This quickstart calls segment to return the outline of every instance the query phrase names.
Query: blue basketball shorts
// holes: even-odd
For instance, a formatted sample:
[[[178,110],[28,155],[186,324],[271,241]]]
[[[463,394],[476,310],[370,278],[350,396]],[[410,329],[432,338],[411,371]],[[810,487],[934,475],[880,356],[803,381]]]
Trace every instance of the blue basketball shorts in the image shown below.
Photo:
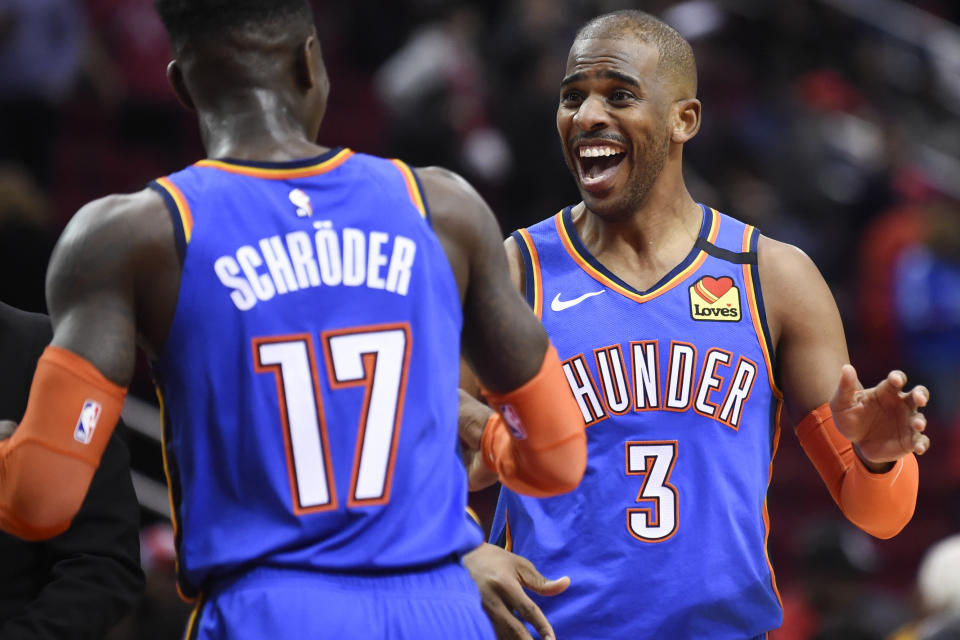
[[[465,568],[456,561],[417,571],[369,575],[330,573],[306,570],[258,568],[216,586],[198,605],[186,631],[185,640],[346,640],[355,639],[412,640],[494,640],[495,636],[491,623],[483,612],[479,593]]]

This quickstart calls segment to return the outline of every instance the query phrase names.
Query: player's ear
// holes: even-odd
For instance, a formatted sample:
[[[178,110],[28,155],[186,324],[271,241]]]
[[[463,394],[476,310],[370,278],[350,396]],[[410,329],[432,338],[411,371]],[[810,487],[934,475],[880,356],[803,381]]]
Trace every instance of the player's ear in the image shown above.
[[[701,104],[699,100],[693,98],[680,100],[674,103],[672,111],[672,130],[671,141],[682,144],[693,138],[699,130],[701,121]]]
[[[192,99],[186,86],[181,67],[176,60],[172,60],[168,65],[166,72],[167,79],[180,103],[189,110],[195,111],[195,107]]]
[[[307,37],[302,46],[295,65],[296,81],[307,92],[315,87],[322,87],[326,85],[327,81],[326,71],[318,38],[315,33]]]

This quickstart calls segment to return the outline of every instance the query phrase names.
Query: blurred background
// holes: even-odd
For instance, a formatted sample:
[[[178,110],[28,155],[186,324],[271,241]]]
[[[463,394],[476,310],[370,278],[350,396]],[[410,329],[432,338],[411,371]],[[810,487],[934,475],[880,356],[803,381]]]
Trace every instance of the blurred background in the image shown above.
[[[600,12],[637,7],[666,19],[692,43],[698,62],[704,127],[685,150],[687,183],[696,199],[760,227],[768,236],[800,246],[820,265],[844,317],[853,362],[869,384],[896,366],[933,390],[929,431],[934,445],[921,463],[921,493],[915,518],[895,540],[876,541],[847,526],[787,427],[780,442],[769,500],[771,519],[770,553],[786,608],[786,625],[774,638],[881,638],[960,637],[940,618],[919,620],[935,609],[960,609],[960,553],[928,557],[932,545],[956,533],[960,524],[960,86],[960,3],[949,0],[708,0],[664,1],[562,0],[368,0],[364,2],[313,3],[333,89],[320,142],[457,170],[475,184],[497,212],[504,233],[542,219],[579,200],[560,153],[554,118],[566,55],[577,25]],[[192,115],[180,107],[168,89],[164,73],[171,51],[150,0],[0,0],[0,264],[0,300],[27,310],[45,311],[43,281],[50,250],[67,220],[85,202],[112,192],[131,192],[204,156]],[[172,543],[159,443],[159,420],[148,368],[142,362],[124,414],[144,526],[144,563],[152,579],[142,611],[116,631],[114,639],[177,639],[187,608],[177,602],[172,585]],[[493,492],[472,496],[478,512],[491,512]]]

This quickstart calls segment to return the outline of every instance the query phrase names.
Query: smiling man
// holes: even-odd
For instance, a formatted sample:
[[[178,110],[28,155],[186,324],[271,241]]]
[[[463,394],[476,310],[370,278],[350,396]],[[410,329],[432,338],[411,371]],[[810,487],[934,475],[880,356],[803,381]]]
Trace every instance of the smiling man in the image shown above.
[[[840,317],[825,281],[807,255],[691,198],[682,179],[682,147],[698,133],[701,117],[693,52],[677,31],[646,13],[623,11],[597,17],[578,31],[560,87],[557,125],[563,150],[583,200],[528,229],[515,232],[506,244],[514,281],[542,320],[564,363],[564,371],[588,430],[588,468],[579,489],[563,496],[538,500],[503,489],[493,525],[493,538],[517,556],[487,544],[466,559],[502,638],[530,637],[514,610],[542,635],[569,638],[756,638],[781,625],[782,611],[766,548],[768,528],[766,494],[781,421],[795,424],[798,438],[846,517],[869,533],[886,539],[900,531],[913,515],[918,479],[916,458],[929,447],[922,408],[930,395],[922,386],[905,392],[906,375],[896,370],[874,388],[863,389],[850,365]],[[471,488],[491,483],[493,473],[472,463]],[[461,412],[479,414],[483,411],[466,400]],[[546,582],[534,567],[546,574],[565,578]],[[539,593],[531,601],[520,585]]]

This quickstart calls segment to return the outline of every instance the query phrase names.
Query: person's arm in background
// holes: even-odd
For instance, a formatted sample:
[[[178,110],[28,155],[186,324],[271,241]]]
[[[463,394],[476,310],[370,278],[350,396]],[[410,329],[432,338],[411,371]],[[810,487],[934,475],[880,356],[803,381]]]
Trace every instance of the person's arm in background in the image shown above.
[[[66,532],[42,543],[48,564],[37,568],[45,573],[44,584],[39,594],[24,606],[22,613],[0,624],[0,639],[35,640],[100,640],[122,617],[135,608],[143,592],[144,577],[139,564],[139,508],[130,478],[128,451],[118,435],[113,435],[79,512]]]
[[[52,343],[42,353],[34,374],[24,417],[12,437],[0,443],[0,528],[25,540],[46,540],[65,531],[79,510],[117,422],[135,366],[137,323],[149,324],[146,300],[157,292],[159,284],[149,278],[173,255],[172,226],[160,196],[148,189],[135,194],[111,196],[89,203],[74,215],[57,242],[47,272],[46,293],[53,331]]]
[[[927,404],[930,392],[921,385],[905,392],[906,374],[894,370],[875,387],[864,389],[850,365],[841,319],[831,292],[813,262],[797,248],[761,236],[758,248],[760,278],[771,336],[776,349],[776,361],[788,412],[802,446],[843,513],[851,522],[875,537],[890,538],[902,530],[914,513],[918,487],[917,455],[924,453],[931,443],[923,433],[927,420],[918,410]]]
[[[484,397],[499,414],[486,423],[481,440],[482,461],[489,472],[494,472],[505,485],[526,495],[547,496],[570,491],[579,483],[586,465],[586,429],[561,368],[558,356],[543,328],[512,283],[497,221],[481,197],[462,179],[448,171],[436,168],[418,169],[435,230],[449,260],[459,288],[463,310],[462,354],[484,389]]]
[[[477,491],[498,482],[497,474],[484,464],[481,449],[482,434],[490,421],[495,418],[495,411],[482,401],[483,396],[481,383],[473,373],[465,359],[461,360],[460,390],[459,430],[468,477],[470,491]],[[507,259],[510,279],[522,299],[525,291],[523,259],[514,239],[509,236],[503,244]]]
[[[492,544],[485,543],[464,557],[464,563],[481,593],[484,608],[493,625],[500,640],[532,640],[531,635],[521,621],[528,621],[542,639],[549,640],[556,637],[552,627],[542,611],[529,596],[526,589],[545,597],[564,592],[571,584],[568,576],[550,579],[542,575],[532,562],[523,557]],[[460,438],[471,491],[483,489],[498,481],[498,476],[483,463],[480,444],[483,432],[496,412],[478,399],[482,397],[480,383],[464,361],[461,370],[460,407],[458,417]],[[504,243],[511,282],[522,299],[525,289],[523,261],[522,256],[512,237],[508,237]]]
[[[99,640],[127,613],[133,609],[143,592],[144,578],[139,565],[139,508],[129,473],[129,453],[116,433],[110,441],[84,501],[70,528],[61,535],[43,542],[26,542],[1,533],[0,552],[28,558],[31,566],[0,557],[7,571],[0,570],[6,586],[2,590],[28,588],[36,593],[32,595],[7,593],[6,615],[0,616],[0,639],[37,640]],[[8,393],[3,394],[2,408],[6,416],[18,418],[22,415],[36,362],[51,336],[48,319],[42,315],[24,313],[4,305],[0,309],[0,325],[4,334],[0,348],[7,370]],[[22,602],[12,605],[13,598]]]

